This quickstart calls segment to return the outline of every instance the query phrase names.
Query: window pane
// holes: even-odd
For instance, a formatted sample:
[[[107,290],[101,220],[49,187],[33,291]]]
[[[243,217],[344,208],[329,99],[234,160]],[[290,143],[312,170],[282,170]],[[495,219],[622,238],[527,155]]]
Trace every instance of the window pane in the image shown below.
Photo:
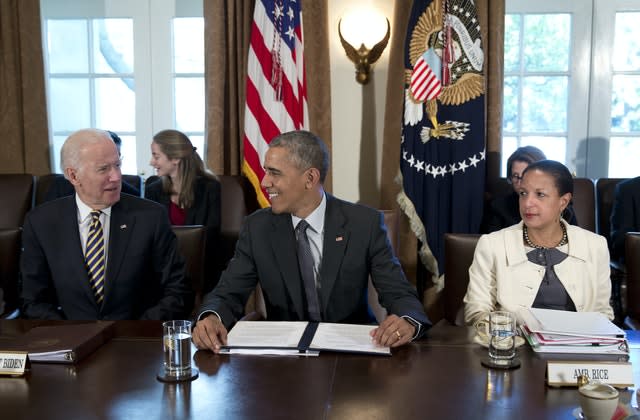
[[[508,14],[505,17],[504,52],[504,71],[507,72],[518,71],[520,64],[520,30],[522,15]]]
[[[204,73],[204,22],[203,18],[176,18],[173,20],[174,64],[174,73]]]
[[[88,67],[87,24],[85,20],[47,20],[47,38],[48,64],[50,73],[88,73]]]
[[[523,81],[522,112],[522,131],[527,132],[567,132],[567,126],[568,78],[564,76],[550,77],[552,76],[542,76],[538,77],[525,77]]]
[[[52,152],[54,159],[54,167],[52,168],[52,172],[57,173],[62,173],[60,166],[60,151],[63,144],[67,137],[68,136],[53,136]]]
[[[52,128],[54,132],[67,131],[71,132],[83,127],[91,127],[89,93],[89,83],[88,79],[54,78],[50,78],[49,83],[50,92],[49,99],[50,100],[51,122]]]
[[[95,80],[95,88],[96,126],[105,129],[117,132],[120,131],[135,131],[135,92],[132,91],[123,79],[115,78],[99,78]]]
[[[612,137],[610,141],[608,176],[616,178],[629,178],[638,176],[638,156],[640,156],[640,137]]]
[[[635,70],[640,70],[640,26],[637,24],[640,19],[640,13],[625,12],[627,13],[616,13],[615,30],[615,34],[614,49],[612,55],[612,62],[614,71]]]
[[[518,130],[518,109],[519,87],[519,77],[505,77],[504,82],[503,118],[503,130],[506,132],[514,132]]]
[[[569,56],[570,50],[571,18],[569,14],[542,14],[540,15],[529,15],[525,16],[524,27],[524,62],[526,71],[568,71]]]
[[[94,72],[106,74],[121,73],[129,74],[133,72],[134,55],[133,24],[132,19],[95,19],[93,22],[93,46]]]
[[[501,168],[501,176],[506,178],[506,167],[507,161],[510,155],[517,149],[518,145],[518,139],[515,137],[503,137],[501,157],[502,161]]]
[[[567,164],[566,159],[566,151],[567,141],[566,137],[536,136],[522,137],[520,146],[530,145],[538,148],[542,150],[548,159],[555,160]]]
[[[188,132],[204,132],[205,121],[204,116],[205,101],[204,94],[204,77],[200,78],[175,78],[175,91],[176,128],[181,131]]]
[[[136,161],[136,136],[118,135],[122,140],[121,150],[122,162],[122,174],[137,174]]]
[[[636,132],[640,131],[640,75],[636,76],[630,76],[618,75],[613,77],[612,88],[612,101],[611,130],[614,132]]]

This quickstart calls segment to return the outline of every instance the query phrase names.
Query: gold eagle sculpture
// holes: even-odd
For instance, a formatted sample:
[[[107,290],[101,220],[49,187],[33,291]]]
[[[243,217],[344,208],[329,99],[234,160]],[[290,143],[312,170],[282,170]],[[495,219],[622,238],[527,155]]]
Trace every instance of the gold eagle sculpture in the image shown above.
[[[367,84],[369,81],[369,74],[372,66],[380,57],[385,49],[390,37],[390,24],[388,19],[386,19],[387,25],[387,32],[383,39],[376,44],[370,49],[366,48],[363,42],[358,49],[357,49],[346,41],[342,35],[341,30],[341,20],[340,18],[338,29],[340,40],[348,58],[355,64],[356,70],[356,80],[361,84]]]

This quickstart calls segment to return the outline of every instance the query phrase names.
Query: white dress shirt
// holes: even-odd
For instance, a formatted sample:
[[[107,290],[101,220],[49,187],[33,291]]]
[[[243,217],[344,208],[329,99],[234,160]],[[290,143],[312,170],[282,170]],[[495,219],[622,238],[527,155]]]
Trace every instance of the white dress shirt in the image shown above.
[[[78,211],[77,215],[78,219],[80,237],[83,254],[86,252],[86,245],[89,232],[89,228],[91,223],[91,212],[93,209],[85,204],[76,193],[75,195]],[[100,221],[103,231],[105,259],[105,273],[106,273],[108,258],[108,250],[111,206],[101,210]]]

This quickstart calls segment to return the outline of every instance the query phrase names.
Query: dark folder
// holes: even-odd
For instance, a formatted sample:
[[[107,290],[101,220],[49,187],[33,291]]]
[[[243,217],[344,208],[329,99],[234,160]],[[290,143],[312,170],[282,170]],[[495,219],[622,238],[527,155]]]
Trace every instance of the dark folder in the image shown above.
[[[113,337],[114,321],[97,321],[97,322],[78,324],[65,324],[50,326],[41,326],[35,327],[13,341],[7,349],[3,344],[3,350],[15,350],[28,352],[30,362],[43,362],[72,364],[79,362]]]

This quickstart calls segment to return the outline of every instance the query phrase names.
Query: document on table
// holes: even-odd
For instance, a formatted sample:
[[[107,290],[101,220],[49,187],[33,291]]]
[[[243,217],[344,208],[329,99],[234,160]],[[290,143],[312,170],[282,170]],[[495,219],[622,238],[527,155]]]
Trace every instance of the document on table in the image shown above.
[[[230,331],[227,338],[227,345],[223,347],[222,352],[237,354],[268,354],[289,355],[293,354],[308,355],[317,355],[319,351],[359,352],[371,354],[391,355],[390,348],[375,346],[372,341],[369,332],[376,327],[372,325],[362,325],[290,321],[239,321]]]
[[[385,354],[390,354],[390,348],[375,345],[372,340],[369,332],[376,327],[371,325],[344,324],[324,323],[320,323],[317,329],[309,348],[313,350],[328,350],[350,352],[359,352]]]

